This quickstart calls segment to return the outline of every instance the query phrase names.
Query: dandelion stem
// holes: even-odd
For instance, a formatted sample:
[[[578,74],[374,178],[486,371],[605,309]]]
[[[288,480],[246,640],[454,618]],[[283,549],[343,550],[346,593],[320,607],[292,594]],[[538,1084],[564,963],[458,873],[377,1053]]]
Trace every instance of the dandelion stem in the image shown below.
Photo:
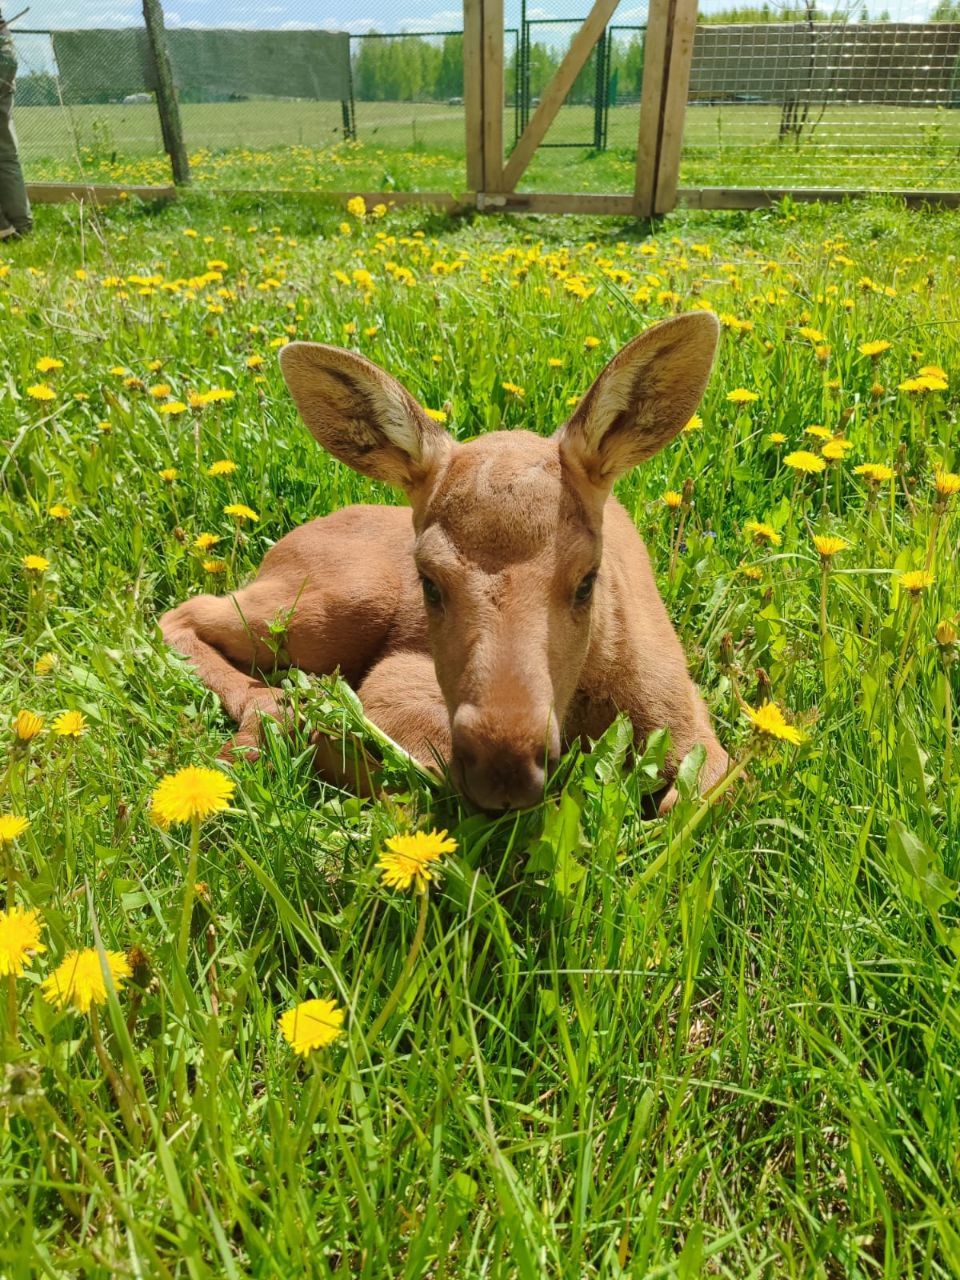
[[[925,571],[930,572],[932,568],[935,556],[937,540],[942,512],[935,505],[928,543],[925,564]]]
[[[199,817],[195,816],[191,819],[191,840],[177,946],[177,955],[182,969],[186,972],[192,914],[198,866],[200,825]]]
[[[129,1136],[139,1144],[139,1140],[142,1136],[129,1091],[119,1074],[103,1043],[99,1022],[99,1018],[96,1005],[92,1003],[90,1010],[92,1039],[98,1060],[111,1089]]]
[[[894,701],[898,698],[903,688],[912,666],[913,655],[908,656],[908,651],[913,637],[921,606],[918,594],[912,604],[898,663],[898,674],[894,689]]]
[[[415,933],[400,976],[381,1011],[368,1033],[366,1038],[368,1046],[372,1044],[394,1011],[406,988],[421,948],[425,932],[429,894],[429,887],[425,887],[420,896],[420,909]]]
[[[953,736],[953,717],[954,719],[952,689],[949,669],[945,665],[942,672],[945,731],[945,740],[943,770],[943,781],[945,790],[949,788],[952,774]]]
[[[15,1044],[18,1039],[18,1005],[16,987],[16,976],[11,972],[7,977],[7,1040],[9,1044]]]
[[[687,512],[685,510],[681,515],[676,527],[674,540],[668,572],[668,580],[671,585],[674,580],[678,562],[679,552],[687,516]]]
[[[738,762],[707,792],[698,808],[679,831],[669,842],[662,852],[651,862],[637,878],[637,883],[644,884],[656,876],[675,854],[680,852],[714,805],[744,773],[755,755],[755,750],[751,747]]]

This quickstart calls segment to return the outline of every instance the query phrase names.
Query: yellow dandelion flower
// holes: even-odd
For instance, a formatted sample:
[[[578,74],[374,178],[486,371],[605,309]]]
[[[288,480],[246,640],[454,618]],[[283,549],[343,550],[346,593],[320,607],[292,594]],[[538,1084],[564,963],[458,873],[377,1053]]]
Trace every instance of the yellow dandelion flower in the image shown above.
[[[385,851],[379,855],[378,862],[382,881],[385,885],[406,891],[412,888],[419,893],[425,892],[429,882],[436,877],[430,865],[440,859],[442,855],[454,852],[457,846],[455,841],[448,837],[446,830],[393,836],[385,841]]]
[[[257,522],[260,518],[256,511],[244,504],[238,503],[226,504],[223,510],[224,514],[229,516],[240,522],[246,521]]]
[[[283,1013],[277,1022],[284,1038],[296,1054],[305,1057],[315,1050],[327,1048],[342,1034],[345,1017],[344,1010],[338,1007],[334,1000],[324,999],[310,999]]]
[[[44,723],[44,717],[28,710],[24,709],[18,712],[13,722],[14,733],[19,740],[25,742],[30,741],[41,733]]]
[[[218,544],[221,540],[220,536],[212,533],[202,532],[196,538],[193,545],[202,552],[206,552]]]
[[[778,446],[786,442],[788,438],[783,432],[769,432],[766,437],[766,441],[770,444]]]
[[[880,339],[861,343],[858,347],[859,353],[865,357],[870,357],[875,358],[890,349],[892,345],[889,341]]]
[[[846,455],[854,446],[852,442],[842,438],[828,440],[822,447],[821,452],[823,457],[831,461],[839,461],[844,459]]]
[[[44,997],[49,1003],[63,1010],[72,1005],[77,1012],[88,1013],[93,1005],[104,1005],[107,1000],[107,991],[100,955],[94,947],[80,951],[70,951],[54,972],[41,984]],[[133,974],[128,959],[122,952],[106,951],[103,956],[113,984],[119,992],[123,982]]]
[[[806,326],[802,326],[798,330],[799,335],[808,341],[814,344],[824,343],[827,336],[817,329]]]
[[[940,470],[936,470],[934,480],[934,484],[938,498],[947,499],[960,492],[960,475]]]
[[[246,358],[245,364],[248,369],[257,369],[263,366],[264,360],[262,355],[258,354],[253,354]]]
[[[54,732],[57,736],[79,738],[86,732],[88,727],[85,716],[82,712],[74,710],[68,710],[57,717],[54,721],[52,727]]]
[[[166,484],[172,485],[176,480],[179,473],[177,468],[169,467],[158,471],[158,477]]]
[[[683,427],[683,431],[688,433],[703,429],[703,421],[702,416],[698,414],[694,414]]]
[[[151,811],[166,823],[180,823],[195,820],[201,820],[213,814],[228,809],[236,785],[219,770],[204,767],[188,766],[173,774],[164,777],[155,789],[151,801]]]
[[[525,397],[525,389],[521,386],[512,382],[502,382],[501,385],[503,390],[516,398],[521,399]]]
[[[933,574],[926,570],[912,570],[896,575],[895,582],[899,587],[916,597],[923,591],[933,585],[935,579]]]
[[[800,745],[805,739],[804,733],[787,722],[781,709],[776,703],[767,701],[758,709],[744,708],[746,714],[759,734],[769,738],[788,742],[794,745]]]
[[[35,554],[28,554],[23,556],[22,560],[22,564],[25,570],[30,573],[41,574],[45,573],[50,567],[50,561],[43,556]]]
[[[347,201],[346,208],[348,213],[359,219],[364,218],[367,212],[367,208],[364,198],[358,195],[351,198]]]
[[[49,674],[59,663],[59,659],[57,655],[52,653],[46,653],[37,657],[34,667],[34,671],[37,676],[42,678]]]
[[[812,424],[804,429],[804,434],[809,435],[821,440],[828,441],[833,438],[831,431],[819,424]]]
[[[682,503],[682,493],[672,490],[668,490],[663,493],[662,498],[663,503],[670,509],[676,509],[680,507]]]
[[[817,473],[825,470],[826,464],[822,458],[808,451],[798,450],[785,456],[784,463],[794,469],[802,473]]]
[[[746,404],[758,401],[760,397],[757,393],[746,388],[739,387],[732,390],[727,394],[726,398],[728,402],[738,404]]]
[[[922,374],[915,377],[906,379],[898,385],[898,390],[909,393],[940,392],[948,390],[948,384],[944,379],[928,374]]]
[[[169,398],[172,393],[171,387],[166,384],[157,384],[148,388],[148,393],[151,398],[158,400],[164,400]]]
[[[585,349],[592,350],[600,346],[600,338],[590,335],[585,338],[584,343]]]
[[[744,523],[744,532],[753,536],[759,545],[765,542],[778,547],[782,542],[782,537],[769,523],[750,520]]]
[[[53,388],[46,382],[34,384],[27,387],[26,394],[32,399],[42,402],[50,401],[56,398],[56,394]]]
[[[212,463],[207,470],[207,475],[214,478],[227,476],[233,474],[238,468],[237,464],[233,461],[228,459],[219,459]]]
[[[837,554],[849,548],[850,544],[847,540],[839,536],[821,535],[813,535],[812,539],[815,547],[823,561],[827,561]]]
[[[47,950],[40,940],[41,918],[38,911],[14,907],[10,910],[0,913],[0,976],[20,976],[31,963],[34,956]]]
[[[958,637],[958,630],[953,620],[949,619],[943,619],[937,625],[935,629],[935,639],[939,647],[946,649],[955,645]]]
[[[891,481],[895,474],[894,469],[885,464],[869,462],[854,467],[854,474],[863,476],[870,485],[878,485]]]
[[[47,513],[51,518],[60,521],[68,519],[72,513],[71,508],[65,504],[59,503],[50,506]]]
[[[944,382],[948,382],[948,376],[945,370],[941,366],[933,364],[927,364],[920,367],[918,371],[919,375],[933,378]]]
[[[30,820],[24,816],[13,814],[0,814],[0,846],[10,844],[27,830],[30,825]]]
[[[212,575],[221,575],[226,573],[228,566],[226,561],[221,559],[205,559],[202,563],[202,567],[205,572]]]
[[[64,368],[64,363],[60,358],[45,356],[37,360],[35,367],[36,371],[43,374]]]
[[[158,411],[161,415],[174,416],[187,412],[189,406],[181,400],[171,400],[159,406]]]
[[[424,411],[430,419],[441,424],[445,424],[448,420],[448,415],[445,411],[430,408],[426,408]]]
[[[738,571],[745,577],[753,581],[760,581],[763,575],[761,569],[757,566],[745,563],[743,563],[738,567]]]

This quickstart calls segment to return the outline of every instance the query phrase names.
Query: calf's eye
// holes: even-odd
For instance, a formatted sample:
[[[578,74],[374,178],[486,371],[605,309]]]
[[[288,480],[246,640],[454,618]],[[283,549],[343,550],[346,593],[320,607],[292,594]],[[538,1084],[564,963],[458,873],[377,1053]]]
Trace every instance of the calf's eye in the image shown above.
[[[421,575],[421,582],[424,598],[426,603],[431,606],[439,606],[442,602],[442,594],[439,587],[428,577]]]
[[[575,604],[584,604],[589,601],[593,593],[597,575],[597,571],[591,571],[581,580],[576,589],[574,595]]]

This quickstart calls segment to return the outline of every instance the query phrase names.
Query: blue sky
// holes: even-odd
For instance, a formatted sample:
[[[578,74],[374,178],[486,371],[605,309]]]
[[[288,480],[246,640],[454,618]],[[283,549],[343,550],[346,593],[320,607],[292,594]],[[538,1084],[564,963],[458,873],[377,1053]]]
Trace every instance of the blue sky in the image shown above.
[[[163,0],[168,26],[298,29],[311,26],[360,34],[369,31],[430,31],[462,29],[462,6],[451,0],[234,0]],[[0,0],[3,11],[10,17],[29,2],[31,12],[16,25],[37,28],[112,27],[142,24],[142,0]],[[885,7],[896,21],[925,21],[937,0],[866,0],[869,10],[878,14]],[[590,8],[590,0],[528,0],[528,18],[582,18]],[[53,69],[48,39],[22,37],[18,42],[22,73]],[[645,21],[648,5],[634,0],[622,0],[614,21],[628,25]],[[858,14],[862,0],[817,0],[826,10],[836,3],[840,10]],[[520,0],[504,0],[507,25],[516,25],[520,10]],[[728,7],[739,0],[701,0],[701,10],[709,12]]]
[[[169,25],[297,28],[311,26],[361,32],[373,28],[381,30],[420,30],[461,29],[463,9],[451,0],[347,0],[262,0],[163,0]],[[141,22],[141,0],[32,0],[28,23],[36,27],[71,27],[132,25]],[[583,17],[590,7],[588,0],[528,0],[529,17]],[[886,6],[895,20],[925,20],[936,0],[867,0],[869,8],[876,13]],[[647,8],[633,0],[623,0],[615,21],[631,23],[643,19]],[[520,9],[517,0],[506,0],[508,25],[515,22]],[[700,0],[704,11],[726,8],[730,0]],[[8,13],[16,12],[28,0],[1,0]],[[856,0],[845,0],[840,7],[860,9]]]

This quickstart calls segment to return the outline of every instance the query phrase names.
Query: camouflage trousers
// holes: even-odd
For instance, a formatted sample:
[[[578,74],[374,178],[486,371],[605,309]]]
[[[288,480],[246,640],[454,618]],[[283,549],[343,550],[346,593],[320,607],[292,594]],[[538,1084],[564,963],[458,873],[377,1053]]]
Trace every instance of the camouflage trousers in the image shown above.
[[[30,206],[18,154],[17,141],[12,122],[14,87],[17,64],[9,37],[0,36],[0,231],[11,226],[23,234],[31,229],[32,221]]]

